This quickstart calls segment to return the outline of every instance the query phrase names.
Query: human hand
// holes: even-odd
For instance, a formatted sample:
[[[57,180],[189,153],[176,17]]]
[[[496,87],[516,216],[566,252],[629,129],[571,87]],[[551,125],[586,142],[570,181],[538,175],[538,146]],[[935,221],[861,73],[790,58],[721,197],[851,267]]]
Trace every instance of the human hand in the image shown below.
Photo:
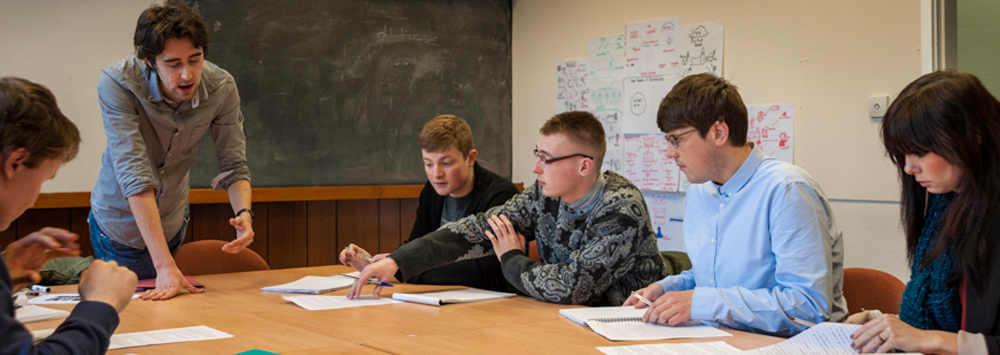
[[[643,316],[642,322],[662,324],[667,324],[671,326],[675,326],[691,319],[691,307],[693,295],[693,290],[681,291],[667,292],[655,300],[652,306],[646,312]]]
[[[23,274],[19,279],[29,279],[24,283],[40,281],[39,271],[47,261],[60,257],[75,256],[80,254],[79,246],[75,242],[78,238],[77,234],[58,228],[46,227],[11,243],[4,249],[3,258],[11,274]]]
[[[850,324],[863,324],[875,319],[882,315],[881,311],[875,310],[866,310],[862,309],[862,311],[849,316],[845,323]]]
[[[114,261],[107,262],[97,259],[92,262],[88,269],[81,274],[81,280],[79,286],[79,292],[82,299],[88,301],[104,302],[112,306],[119,313],[128,305],[135,291],[137,280],[136,274],[127,268],[120,266]]]
[[[650,301],[655,301],[664,294],[663,288],[658,283],[654,283],[646,287],[634,292]],[[647,307],[646,303],[642,302],[639,298],[634,295],[630,295],[628,299],[624,302],[622,306],[633,306],[638,309]]]
[[[191,285],[176,266],[172,266],[161,269],[157,269],[156,288],[152,290],[148,290],[139,297],[144,300],[165,300],[182,293],[201,293],[205,291]]]
[[[248,217],[244,217],[244,213],[240,215],[229,219],[229,224],[235,228],[236,232],[236,239],[226,244],[222,248],[222,250],[228,253],[234,254],[238,253],[247,247],[253,242],[253,238],[255,234],[252,227],[252,220]]]
[[[356,299],[360,297],[363,286],[368,283],[370,278],[374,277],[380,281],[383,282],[393,279],[398,267],[395,261],[388,257],[368,265],[361,271],[358,279],[350,289],[346,296],[349,299]],[[384,287],[376,285],[373,292],[374,299],[379,299],[381,290]]]
[[[889,353],[899,350],[906,352],[937,353],[957,353],[957,334],[943,331],[928,331],[915,328],[904,322],[894,315],[883,315],[864,324],[850,336],[853,340],[851,347],[862,353]]]
[[[500,259],[507,252],[515,249],[525,251],[525,239],[523,235],[517,232],[512,224],[506,216],[502,215],[495,215],[486,220],[493,230],[493,232],[487,231],[485,233],[490,240],[497,257]]]
[[[340,262],[345,265],[350,266],[359,272],[366,267],[366,266],[375,261],[373,257],[364,249],[352,243],[351,243],[341,251],[339,258]]]

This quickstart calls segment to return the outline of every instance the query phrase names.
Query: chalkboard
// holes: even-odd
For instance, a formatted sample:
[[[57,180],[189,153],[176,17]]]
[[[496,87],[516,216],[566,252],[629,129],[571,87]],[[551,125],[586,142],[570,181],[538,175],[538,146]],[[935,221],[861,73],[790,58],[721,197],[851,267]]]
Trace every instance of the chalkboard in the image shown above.
[[[269,1],[220,0],[188,2],[208,23],[211,39],[206,58],[233,74],[241,94],[248,159],[254,187],[419,184],[425,182],[417,135],[428,120],[440,114],[454,114],[470,122],[481,165],[505,177],[511,176],[511,3],[507,0],[414,0]],[[206,187],[219,170],[212,139],[207,134],[199,147],[198,158],[191,174],[191,187]]]

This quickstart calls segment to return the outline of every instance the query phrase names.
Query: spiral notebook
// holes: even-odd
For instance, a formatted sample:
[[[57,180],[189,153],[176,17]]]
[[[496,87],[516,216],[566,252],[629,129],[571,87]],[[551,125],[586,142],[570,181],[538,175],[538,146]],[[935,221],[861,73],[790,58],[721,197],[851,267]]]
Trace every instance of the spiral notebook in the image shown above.
[[[697,321],[689,321],[676,326],[659,325],[642,322],[642,316],[646,310],[632,307],[608,306],[610,307],[600,307],[565,309],[558,311],[561,315],[581,325],[588,326],[596,333],[612,341],[637,341],[688,338],[732,337],[730,333],[709,326]]]

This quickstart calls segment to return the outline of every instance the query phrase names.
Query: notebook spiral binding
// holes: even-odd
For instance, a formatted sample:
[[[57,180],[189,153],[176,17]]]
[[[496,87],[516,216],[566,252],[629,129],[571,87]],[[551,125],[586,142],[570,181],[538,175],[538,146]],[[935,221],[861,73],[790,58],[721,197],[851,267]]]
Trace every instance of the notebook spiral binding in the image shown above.
[[[641,317],[612,317],[610,318],[599,318],[589,319],[586,321],[591,322],[611,323],[634,322],[642,322]]]

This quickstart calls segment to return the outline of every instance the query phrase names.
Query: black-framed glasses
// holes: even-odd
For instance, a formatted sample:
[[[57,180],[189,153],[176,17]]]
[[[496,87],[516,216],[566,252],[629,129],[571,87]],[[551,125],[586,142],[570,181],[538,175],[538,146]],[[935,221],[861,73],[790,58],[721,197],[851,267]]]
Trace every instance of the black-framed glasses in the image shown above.
[[[685,132],[673,135],[666,135],[665,140],[675,148],[679,148],[680,143],[679,138],[687,134],[697,131],[697,127],[692,129]]]
[[[536,147],[533,151],[534,156],[544,164],[548,165],[559,161],[578,156],[586,158],[593,160],[596,158],[580,153],[558,157],[547,158],[540,153]]]

